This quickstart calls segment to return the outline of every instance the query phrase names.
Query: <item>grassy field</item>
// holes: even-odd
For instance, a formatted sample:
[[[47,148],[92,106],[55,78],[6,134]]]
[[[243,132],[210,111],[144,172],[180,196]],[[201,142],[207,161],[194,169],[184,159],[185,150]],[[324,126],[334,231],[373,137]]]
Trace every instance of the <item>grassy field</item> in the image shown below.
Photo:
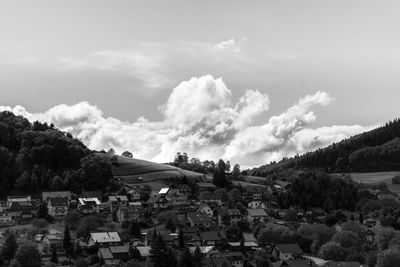
[[[185,176],[190,179],[193,178],[199,178],[203,176],[203,174],[193,172],[181,169],[173,166],[137,159],[133,159],[117,156],[117,164],[112,164],[112,170],[114,177],[125,183],[130,184],[139,184],[162,181],[165,180],[170,180],[182,178]],[[111,155],[103,153],[96,154],[100,157],[105,158],[111,162]]]
[[[400,195],[400,185],[396,184],[392,184],[392,183],[391,179],[395,176],[400,174],[400,172],[374,172],[372,173],[349,173],[349,174],[352,178],[355,181],[360,182],[368,184],[375,184],[383,182],[387,184],[389,189],[390,190]]]

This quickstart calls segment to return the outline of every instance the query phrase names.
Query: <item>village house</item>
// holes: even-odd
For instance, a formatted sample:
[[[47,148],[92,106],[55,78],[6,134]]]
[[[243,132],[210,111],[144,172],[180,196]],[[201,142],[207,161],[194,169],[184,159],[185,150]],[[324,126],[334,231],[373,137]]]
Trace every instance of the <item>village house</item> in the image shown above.
[[[55,218],[64,218],[68,211],[69,201],[67,197],[49,197],[47,201],[48,214]]]
[[[92,233],[90,234],[90,238],[88,244],[90,246],[92,246],[97,243],[100,247],[105,247],[116,246],[120,245],[121,241],[121,239],[118,233],[116,232],[95,232],[97,233]]]
[[[216,211],[218,226],[223,227],[232,226],[236,226],[242,219],[243,218],[241,212],[237,209],[233,209],[217,208]]]
[[[115,259],[109,248],[105,247],[106,248],[99,248],[98,254],[99,258],[103,261],[105,266],[114,267],[121,266],[121,262],[119,259]]]
[[[47,253],[51,253],[54,249],[58,252],[62,252],[64,251],[63,246],[63,234],[60,232],[54,229],[50,229],[49,232],[42,235],[37,235],[39,236],[34,238],[39,242],[39,244],[38,248],[40,252]]]
[[[213,193],[217,188],[217,186],[212,183],[197,183],[196,186],[197,191],[199,194],[206,193]]]
[[[7,207],[8,209],[11,208],[12,204],[15,203],[19,203],[23,205],[28,204],[30,204],[32,201],[31,196],[8,196],[7,199]]]
[[[222,195],[217,193],[202,193],[199,198],[202,203],[213,204],[217,205],[218,206],[222,206],[223,202],[222,199]]]
[[[258,187],[248,186],[243,188],[243,200],[249,202],[249,201],[253,201],[262,200],[263,198],[263,194],[266,190],[262,187]]]
[[[47,202],[50,198],[67,198],[69,202],[71,199],[71,192],[69,191],[44,191],[46,192],[42,192],[42,200],[43,202]]]
[[[247,209],[247,219],[249,223],[253,223],[256,219],[259,222],[266,222],[268,215],[264,209]]]
[[[200,232],[200,237],[202,241],[202,245],[205,246],[217,246],[221,244],[223,240],[227,239],[223,233],[224,232],[216,231],[211,231],[209,232]]]
[[[141,195],[139,190],[135,188],[133,188],[128,191],[128,195],[129,195],[131,200],[134,201],[140,200],[141,199]]]
[[[165,195],[155,195],[157,196],[152,196],[147,202],[148,206],[153,208],[156,209],[165,209],[169,207],[169,203]]]
[[[187,215],[187,219],[191,227],[197,227],[200,229],[209,229],[212,221],[210,217],[209,217],[204,213],[195,212],[191,213],[188,213]]]
[[[206,214],[210,217],[212,217],[214,213],[213,211],[207,203],[203,203],[198,207],[197,212],[201,213],[205,213]]]
[[[13,224],[13,220],[11,214],[8,212],[0,212],[0,226],[11,226]]]
[[[10,216],[11,215],[13,220],[19,221],[23,221],[33,219],[35,215],[37,210],[37,206],[35,202],[16,201],[18,202],[12,202],[10,207],[8,211]]]
[[[214,267],[222,267],[226,266],[239,267],[243,267],[244,265],[244,255],[240,252],[218,252],[210,254],[210,258]]]
[[[293,243],[295,244],[277,244],[273,250],[272,254],[275,258],[275,259],[283,261],[290,260],[292,260],[299,257],[303,254],[303,252],[297,243]]]
[[[267,205],[264,201],[259,200],[255,200],[248,203],[248,208],[251,209],[267,209],[268,206]]]
[[[77,208],[81,213],[86,214],[99,213],[101,203],[98,198],[79,198],[78,200],[78,204]]]
[[[175,184],[171,186],[172,189],[176,189],[178,192],[180,194],[187,197],[188,198],[191,194],[191,189],[188,185],[184,184]]]

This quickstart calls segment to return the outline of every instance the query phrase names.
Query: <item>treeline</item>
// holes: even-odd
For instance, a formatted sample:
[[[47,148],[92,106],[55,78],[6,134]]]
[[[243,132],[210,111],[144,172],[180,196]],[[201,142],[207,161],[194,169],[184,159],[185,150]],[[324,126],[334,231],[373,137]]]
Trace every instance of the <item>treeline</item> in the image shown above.
[[[279,170],[291,168],[306,169],[320,169],[329,172],[361,172],[384,171],[395,171],[400,170],[400,119],[396,119],[386,124],[386,125],[371,131],[360,134],[329,146],[323,149],[319,149],[315,151],[306,153],[301,156],[297,156],[289,159],[285,158],[278,162],[274,162],[248,171],[248,175],[261,176],[266,176]]]
[[[107,186],[112,177],[111,168],[110,164],[101,160],[78,139],[73,138],[71,134],[62,132],[57,129],[52,125],[38,122],[31,123],[25,118],[21,116],[15,116],[13,113],[5,111],[0,113],[0,197],[4,197],[12,192],[33,192],[51,189],[56,190],[61,190],[66,189],[75,192],[85,189],[88,190],[100,189]]]
[[[297,177],[292,180],[289,190],[280,194],[278,199],[280,206],[288,208],[291,206],[300,206],[305,209],[312,207],[319,207],[328,212],[339,209],[350,210],[355,210],[359,198],[358,187],[350,180],[345,179],[342,177],[337,177],[323,172],[313,171],[309,171],[307,172],[299,173]]]
[[[206,174],[210,173],[214,173],[214,169],[218,166],[217,165],[214,161],[210,160],[201,161],[201,160],[197,158],[193,158],[189,159],[189,155],[185,152],[181,153],[182,152],[177,152],[173,162],[169,163],[172,165],[179,168],[195,172]],[[231,162],[227,161],[224,168],[228,172],[230,172],[230,167],[231,169],[230,163]]]

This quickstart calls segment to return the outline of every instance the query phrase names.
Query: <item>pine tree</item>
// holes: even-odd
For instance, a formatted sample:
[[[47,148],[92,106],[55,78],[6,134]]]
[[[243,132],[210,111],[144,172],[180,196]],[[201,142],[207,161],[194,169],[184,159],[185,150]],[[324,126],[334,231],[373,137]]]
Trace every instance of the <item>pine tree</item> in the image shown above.
[[[136,247],[132,246],[130,246],[129,249],[130,258],[133,259],[135,259],[141,261],[142,259],[141,253],[140,252]]]
[[[179,230],[178,241],[178,245],[180,249],[183,249],[185,246],[185,242],[183,233],[182,229]]]
[[[197,246],[194,252],[193,257],[193,265],[191,266],[196,267],[202,267],[202,258],[203,258],[200,248]]]
[[[154,233],[152,243],[151,241],[151,246],[150,253],[149,257],[154,267],[162,267],[166,266],[165,263],[167,256],[167,249],[164,242],[162,237],[161,236],[157,234],[156,230],[154,228]]]
[[[72,253],[72,246],[70,232],[68,226],[66,226],[64,232],[63,245],[64,249],[68,255]]]
[[[182,267],[193,267],[193,257],[190,251],[187,247],[185,247],[180,256],[179,266]]]
[[[8,234],[5,240],[5,242],[2,249],[2,256],[3,260],[9,261],[12,259],[13,259],[18,247],[15,237],[13,233],[9,233],[11,234]]]
[[[50,261],[56,264],[58,263],[58,259],[57,252],[55,246],[54,246],[52,251],[52,255]]]
[[[141,231],[139,223],[134,220],[132,220],[130,227],[130,235],[136,238],[141,238]]]
[[[170,217],[169,217],[166,222],[165,225],[165,229],[170,230],[173,234],[176,230],[176,224],[174,220]]]
[[[40,203],[36,216],[37,214],[37,218],[49,219],[48,218],[48,210],[47,205],[44,201],[41,205]]]

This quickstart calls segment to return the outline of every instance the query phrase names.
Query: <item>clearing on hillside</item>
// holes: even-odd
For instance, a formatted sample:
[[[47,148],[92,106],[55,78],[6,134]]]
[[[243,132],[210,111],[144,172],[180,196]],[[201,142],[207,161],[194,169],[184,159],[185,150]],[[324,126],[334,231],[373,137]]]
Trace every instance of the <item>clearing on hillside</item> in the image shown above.
[[[369,184],[375,184],[383,182],[387,184],[389,190],[400,195],[400,184],[392,184],[392,178],[396,176],[400,175],[400,172],[396,171],[398,172],[382,172],[360,173],[348,173],[352,178],[355,181],[364,183]]]
[[[112,172],[114,177],[120,181],[124,182],[128,184],[139,184],[153,182],[161,180],[170,180],[183,178],[185,176],[189,179],[202,178],[206,175],[199,173],[197,173],[181,169],[170,165],[157,163],[152,162],[144,160],[124,157],[115,155],[116,156],[105,153],[97,153],[96,155],[103,158],[107,159],[112,165]],[[116,161],[111,159],[115,158]]]

